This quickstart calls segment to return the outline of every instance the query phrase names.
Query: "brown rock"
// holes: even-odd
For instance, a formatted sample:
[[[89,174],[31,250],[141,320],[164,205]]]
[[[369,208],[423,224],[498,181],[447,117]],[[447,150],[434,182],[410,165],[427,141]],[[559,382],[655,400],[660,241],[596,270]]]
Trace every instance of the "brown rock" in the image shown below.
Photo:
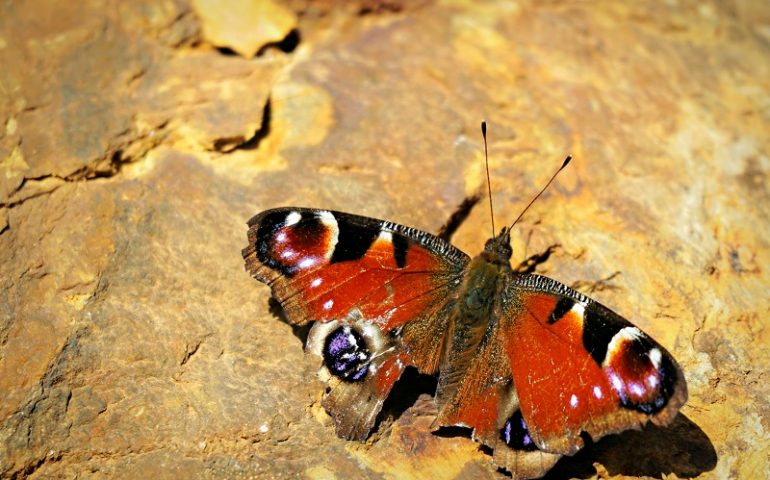
[[[277,32],[220,41],[207,29],[213,17],[180,1],[50,3],[38,0],[0,5],[0,330],[0,478],[124,477],[391,478],[503,478],[465,431],[431,433],[431,381],[413,376],[402,384],[373,436],[365,445],[339,440],[319,404],[322,387],[296,333],[269,308],[269,290],[246,276],[240,255],[249,216],[266,208],[291,204],[348,210],[436,231],[459,202],[484,186],[479,121],[489,122],[491,176],[496,218],[513,219],[568,152],[576,159],[513,232],[514,259],[522,259],[560,243],[539,271],[582,288],[650,333],[677,357],[687,376],[691,398],[672,426],[614,435],[557,464],[555,476],[676,476],[682,478],[753,478],[770,469],[769,332],[770,199],[767,58],[768,7],[764,3],[632,4],[591,5],[457,2],[345,6],[312,2],[289,14],[276,3],[259,19]],[[477,207],[455,237],[455,245],[474,255],[489,235],[488,211]],[[283,40],[296,18],[303,44],[296,50],[251,58],[262,44]],[[249,58],[228,55],[201,43],[202,38]]]
[[[263,47],[268,44],[280,42],[297,26],[297,19],[295,14],[287,7],[271,0],[252,1],[244,0],[237,0],[224,3],[213,0],[191,0],[196,12],[201,19],[204,38],[217,47],[226,47],[248,58],[252,57]]]

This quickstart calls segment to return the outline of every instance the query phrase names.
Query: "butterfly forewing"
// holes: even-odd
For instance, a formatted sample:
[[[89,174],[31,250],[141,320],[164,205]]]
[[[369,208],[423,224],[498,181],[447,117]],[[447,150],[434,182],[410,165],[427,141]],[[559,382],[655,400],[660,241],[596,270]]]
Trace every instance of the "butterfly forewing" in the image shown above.
[[[299,208],[280,208],[260,213],[249,221],[249,245],[243,252],[248,271],[257,279],[271,286],[274,296],[283,306],[291,322],[299,324],[343,318],[354,308],[369,321],[375,322],[386,332],[422,315],[428,305],[445,296],[446,292],[460,279],[465,265],[469,260],[466,255],[449,244],[425,232],[389,222],[337,212]]]

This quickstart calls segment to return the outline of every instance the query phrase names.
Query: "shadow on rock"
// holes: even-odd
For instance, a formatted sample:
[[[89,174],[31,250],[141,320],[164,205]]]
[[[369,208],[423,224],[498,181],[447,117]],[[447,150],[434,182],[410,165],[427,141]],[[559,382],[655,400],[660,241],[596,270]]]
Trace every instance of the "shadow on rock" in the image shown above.
[[[570,478],[586,478],[597,474],[592,463],[597,462],[603,465],[610,475],[662,477],[666,475],[674,474],[680,478],[692,478],[714,469],[717,463],[717,455],[712,443],[704,432],[694,423],[681,413],[669,427],[659,427],[648,425],[639,431],[629,431],[606,437],[594,444],[589,444],[574,456],[562,458],[544,478],[551,480]]]
[[[271,314],[292,328],[292,333],[302,342],[302,349],[306,345],[310,330],[314,322],[309,322],[305,325],[301,325],[292,324],[288,319],[280,303],[274,298],[270,296],[269,303],[269,307]]]

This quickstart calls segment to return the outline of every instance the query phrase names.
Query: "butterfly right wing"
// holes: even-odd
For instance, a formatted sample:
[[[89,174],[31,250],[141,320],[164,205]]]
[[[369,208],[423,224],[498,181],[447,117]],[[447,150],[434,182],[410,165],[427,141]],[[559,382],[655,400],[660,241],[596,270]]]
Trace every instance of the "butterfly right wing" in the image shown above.
[[[532,440],[542,450],[571,455],[583,446],[580,432],[586,432],[595,440],[605,435],[639,427],[650,421],[658,425],[669,425],[687,398],[687,388],[682,371],[672,356],[657,342],[628,321],[606,307],[552,279],[536,275],[521,275],[511,284],[503,300],[509,321],[503,328],[507,333],[506,347],[523,416],[529,427]]]
[[[687,398],[686,384],[680,368],[665,349],[629,322],[605,307],[556,281],[542,276],[513,274],[496,296],[497,302],[483,331],[466,330],[456,338],[471,339],[472,349],[461,345],[462,358],[451,359],[464,363],[460,377],[448,379],[448,394],[442,395],[443,381],[439,380],[439,415],[436,421],[437,426],[458,425],[473,428],[473,437],[493,449],[495,463],[507,469],[515,479],[536,478],[546,473],[562,455],[572,455],[583,446],[582,432],[587,432],[595,441],[605,435],[639,427],[649,421],[659,425],[669,424]],[[442,377],[447,373],[442,365]]]
[[[249,244],[243,251],[247,270],[258,280],[270,286],[274,297],[280,302],[290,322],[299,325],[315,322],[309,334],[306,350],[323,361],[321,374],[328,383],[329,391],[322,404],[332,416],[339,436],[361,440],[366,438],[386,397],[406,366],[413,365],[424,373],[436,373],[449,317],[469,257],[448,243],[428,233],[393,223],[339,212],[291,207],[264,211],[249,221]]]

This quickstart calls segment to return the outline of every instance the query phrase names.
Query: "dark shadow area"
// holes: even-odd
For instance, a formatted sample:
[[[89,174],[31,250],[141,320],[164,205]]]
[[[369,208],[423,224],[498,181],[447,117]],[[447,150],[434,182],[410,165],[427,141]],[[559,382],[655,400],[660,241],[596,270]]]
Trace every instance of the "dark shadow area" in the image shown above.
[[[472,210],[481,199],[481,193],[477,193],[469,197],[466,197],[455,209],[443,226],[439,230],[437,234],[438,237],[448,242],[450,241],[452,236],[463,222],[465,221],[470,214]]]
[[[304,349],[311,328],[314,322],[309,322],[306,324],[301,326],[291,323],[286,316],[285,312],[279,302],[274,298],[270,296],[269,303],[269,307],[271,314],[292,328],[292,332],[302,343],[302,348]]]
[[[235,51],[232,49],[228,47],[215,47],[217,51],[221,54],[225,56],[238,56],[239,54]]]
[[[441,427],[433,433],[435,435],[444,438],[448,438],[463,437],[470,438],[472,431],[470,428],[458,426],[454,426],[446,427]],[[479,447],[483,447],[483,450],[487,453],[491,454],[492,450],[488,447],[482,444],[479,444]]]
[[[620,270],[615,272],[604,278],[594,281],[587,281],[577,280],[570,285],[570,288],[584,293],[590,295],[594,293],[609,290],[615,290],[619,288],[612,283],[612,280],[621,274]]]
[[[639,431],[632,430],[606,437],[596,443],[587,443],[586,447],[572,457],[563,457],[544,478],[551,480],[573,478],[587,478],[595,475],[594,462],[602,464],[611,476],[617,475],[659,478],[673,474],[680,478],[692,478],[715,468],[718,458],[712,443],[705,433],[695,424],[685,416],[680,413],[671,425],[666,428],[648,425]]]
[[[358,12],[359,16],[384,14],[385,13],[400,13],[404,8],[404,6],[400,0],[366,0],[362,2]]]
[[[277,49],[284,53],[292,53],[298,46],[301,40],[301,36],[298,29],[292,29],[282,40],[268,43],[260,47],[256,54],[257,57],[261,56],[270,49]]]
[[[538,265],[545,263],[555,251],[561,247],[560,243],[550,246],[544,251],[532,255],[520,263],[518,266],[514,267],[514,272],[521,274],[530,274],[535,272]]]
[[[262,121],[260,127],[251,138],[245,141],[236,147],[236,149],[245,150],[256,150],[259,146],[262,140],[268,136],[271,130],[272,112],[272,102],[271,98],[268,98],[263,108],[262,117]]]
[[[420,396],[426,394],[434,397],[437,384],[437,378],[432,375],[420,374],[414,367],[407,367],[399,380],[395,384],[390,394],[383,404],[383,408],[379,414],[373,430],[379,434],[382,432],[381,425],[384,427],[396,420],[408,409],[414,406]]]

